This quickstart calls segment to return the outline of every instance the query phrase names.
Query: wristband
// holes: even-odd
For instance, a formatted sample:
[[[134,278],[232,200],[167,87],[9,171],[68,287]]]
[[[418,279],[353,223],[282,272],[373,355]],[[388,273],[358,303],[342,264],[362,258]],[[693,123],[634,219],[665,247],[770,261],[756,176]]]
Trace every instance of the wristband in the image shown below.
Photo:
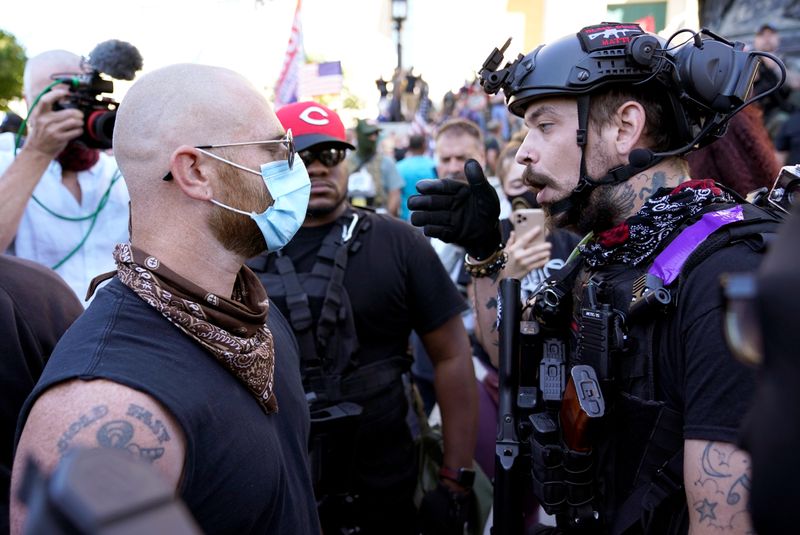
[[[479,278],[493,275],[504,268],[508,259],[507,253],[501,247],[486,259],[481,261],[475,261],[466,253],[464,260],[464,267],[468,274],[475,278]]]

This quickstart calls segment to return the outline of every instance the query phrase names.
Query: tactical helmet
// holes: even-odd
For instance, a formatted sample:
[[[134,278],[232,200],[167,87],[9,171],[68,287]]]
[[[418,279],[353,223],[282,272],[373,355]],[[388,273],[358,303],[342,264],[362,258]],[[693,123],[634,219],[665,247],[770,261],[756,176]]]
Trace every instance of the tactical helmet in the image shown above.
[[[675,36],[666,42],[658,36],[644,32],[638,24],[618,23],[601,23],[542,46],[525,56],[521,55],[503,69],[495,70],[502,60],[502,51],[495,50],[485,63],[480,73],[481,82],[487,93],[494,93],[503,88],[510,112],[523,118],[526,107],[533,101],[547,97],[588,95],[609,84],[647,85],[667,96],[687,152],[700,143],[710,141],[707,137],[724,134],[724,124],[744,104],[758,65],[757,54],[744,52],[742,43],[731,43],[705,30],[671,48],[669,44]],[[710,121],[721,128],[704,128]],[[694,140],[703,131],[703,139]]]
[[[491,95],[503,89],[510,111],[521,118],[532,101],[557,96],[576,97],[578,112],[577,144],[581,147],[579,182],[570,196],[551,207],[551,213],[568,212],[574,218],[593,189],[600,185],[618,184],[671,156],[681,155],[710,142],[722,135],[730,118],[748,104],[778,89],[779,85],[749,100],[748,96],[759,64],[759,55],[774,59],[785,73],[785,67],[771,54],[755,51],[745,52],[743,43],[733,43],[705,29],[700,32],[681,30],[665,41],[657,36],[644,32],[638,24],[618,23],[601,23],[542,46],[498,70],[511,39],[500,50],[495,49],[485,61],[479,74],[483,89]],[[586,145],[592,94],[611,84],[637,86],[653,91],[670,106],[679,145],[658,153],[648,149],[637,149],[631,152],[628,164],[611,169],[602,177],[589,177],[586,168]],[[687,31],[692,37],[671,47],[673,38]]]
[[[653,67],[635,64],[626,58],[625,46],[633,36],[645,34],[637,24],[621,24],[616,26],[602,25],[583,29],[579,33],[566,36],[550,44],[541,46],[523,58],[508,81],[508,88],[505,92],[509,110],[516,115],[522,117],[528,104],[535,99],[556,96],[575,96],[592,92],[612,82],[638,82],[652,76]],[[654,37],[655,46],[662,45],[661,41]]]

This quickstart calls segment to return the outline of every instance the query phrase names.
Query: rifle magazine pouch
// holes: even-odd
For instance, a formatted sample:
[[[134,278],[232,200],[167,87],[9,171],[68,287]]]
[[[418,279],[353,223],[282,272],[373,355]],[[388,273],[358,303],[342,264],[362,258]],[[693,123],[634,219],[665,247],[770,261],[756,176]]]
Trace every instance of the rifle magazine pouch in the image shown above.
[[[560,512],[566,500],[566,491],[562,449],[560,445],[540,442],[534,434],[530,438],[531,448],[531,464],[533,492],[546,512],[551,515]]]
[[[592,451],[583,452],[572,450],[565,447],[563,454],[563,466],[566,491],[566,499],[569,506],[574,507],[578,507],[590,503],[593,499],[593,484],[594,480],[593,461]]]

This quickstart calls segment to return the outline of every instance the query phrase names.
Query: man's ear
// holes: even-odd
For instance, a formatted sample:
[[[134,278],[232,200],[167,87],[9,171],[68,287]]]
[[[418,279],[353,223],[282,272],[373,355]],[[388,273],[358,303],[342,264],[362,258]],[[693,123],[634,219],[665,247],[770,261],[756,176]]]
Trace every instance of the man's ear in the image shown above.
[[[173,152],[170,159],[170,171],[174,181],[188,197],[198,200],[203,200],[207,201],[213,198],[213,190],[211,181],[213,174],[213,165],[210,158],[204,158],[202,153],[194,147],[182,145]]]
[[[615,123],[618,129],[616,135],[615,143],[618,153],[622,155],[628,155],[633,150],[644,146],[645,139],[644,138],[645,133],[646,115],[644,108],[638,101],[630,100],[622,104],[617,110]]]

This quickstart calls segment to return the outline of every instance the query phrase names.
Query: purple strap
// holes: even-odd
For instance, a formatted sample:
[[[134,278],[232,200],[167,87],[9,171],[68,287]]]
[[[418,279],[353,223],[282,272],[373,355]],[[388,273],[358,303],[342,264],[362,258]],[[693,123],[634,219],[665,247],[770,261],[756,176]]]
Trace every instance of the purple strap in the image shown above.
[[[727,209],[706,213],[695,223],[683,230],[657,257],[648,271],[649,274],[657,276],[663,280],[665,286],[670,284],[678,277],[683,266],[690,255],[709,235],[725,225],[744,219],[741,204]]]

